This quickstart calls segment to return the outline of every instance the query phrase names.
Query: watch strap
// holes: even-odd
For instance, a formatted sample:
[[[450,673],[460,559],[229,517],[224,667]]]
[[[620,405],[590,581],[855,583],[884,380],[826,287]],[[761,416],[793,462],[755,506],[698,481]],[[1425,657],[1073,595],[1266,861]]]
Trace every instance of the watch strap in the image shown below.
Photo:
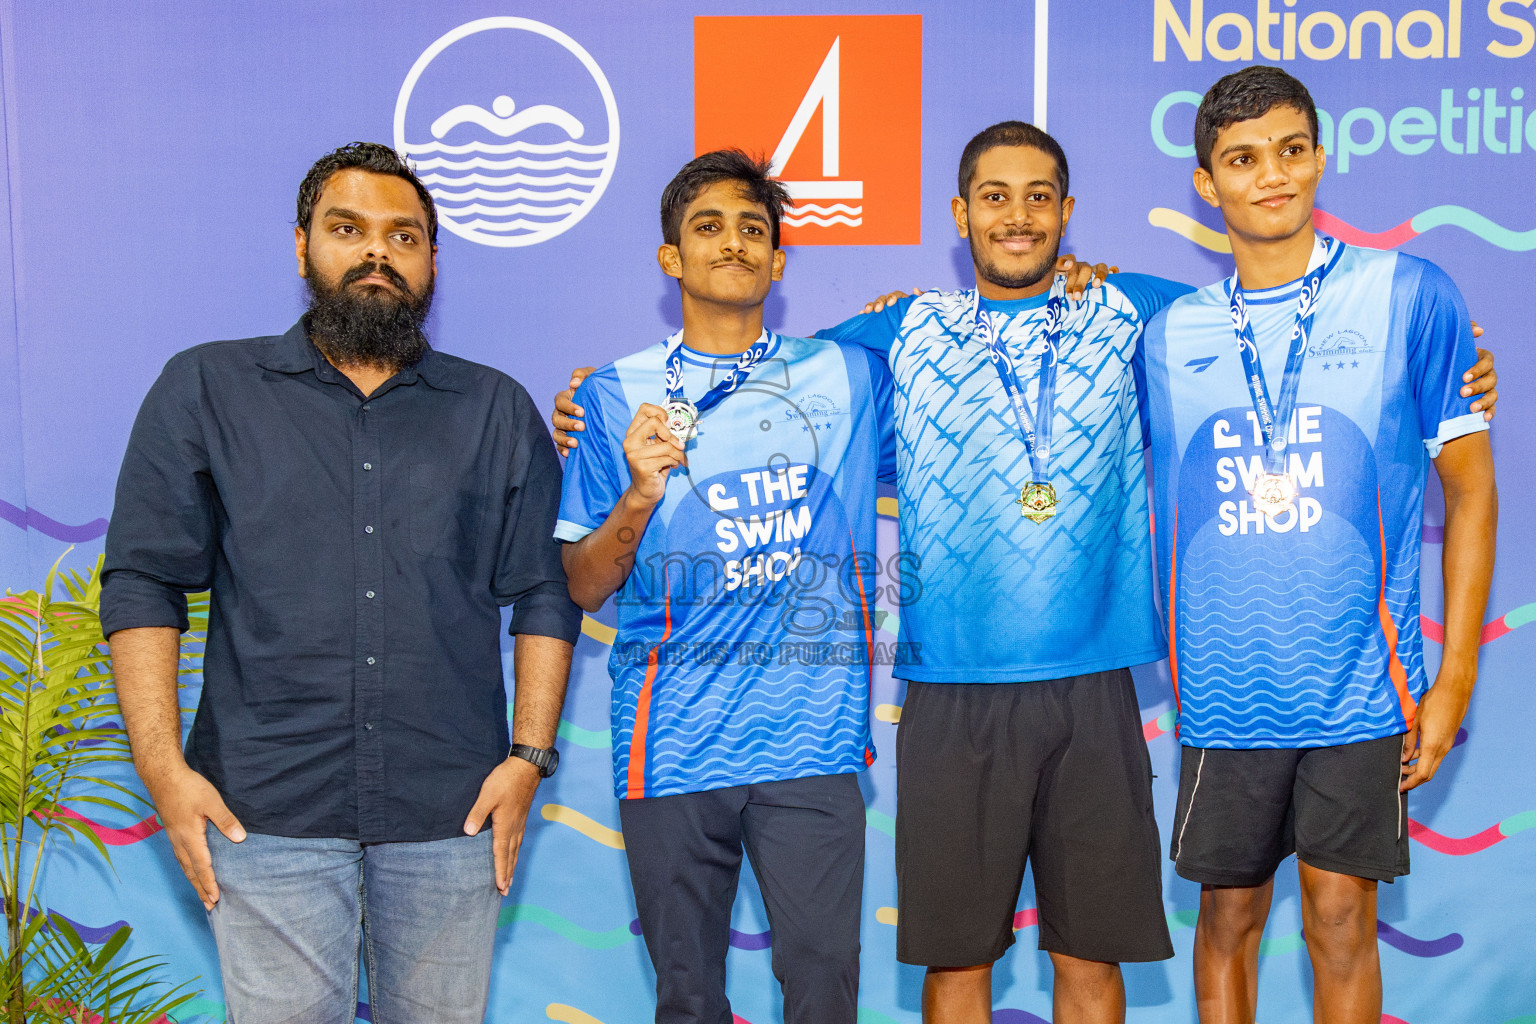
[[[509,749],[509,756],[524,759],[535,765],[538,769],[541,776],[546,778],[553,775],[558,765],[559,758],[558,753],[554,747],[546,748],[540,748],[525,744],[512,744]]]

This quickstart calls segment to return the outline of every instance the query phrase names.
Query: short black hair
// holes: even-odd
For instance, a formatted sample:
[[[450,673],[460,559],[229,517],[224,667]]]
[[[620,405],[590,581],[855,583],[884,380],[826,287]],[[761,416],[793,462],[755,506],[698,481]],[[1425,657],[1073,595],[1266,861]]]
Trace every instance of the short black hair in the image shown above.
[[[779,249],[781,219],[784,208],[794,203],[783,184],[769,177],[770,165],[769,160],[754,158],[737,149],[722,149],[703,154],[688,162],[665,187],[661,197],[660,214],[663,237],[666,244],[680,244],[683,217],[689,204],[712,185],[724,181],[738,182],[743,197],[766,208],[768,214],[771,242],[774,249]]]
[[[980,157],[992,148],[1003,147],[1031,147],[1041,150],[1053,158],[1057,168],[1057,174],[1062,200],[1069,194],[1069,176],[1067,158],[1060,144],[1046,132],[1029,123],[1013,120],[994,124],[976,135],[966,144],[961,157],[958,174],[958,196],[967,200]]]
[[[301,182],[297,200],[297,225],[308,234],[310,228],[315,204],[331,176],[343,170],[358,169],[378,174],[398,177],[410,183],[416,191],[427,217],[427,229],[430,243],[435,246],[438,226],[436,210],[431,195],[404,159],[393,149],[383,144],[359,141],[342,146],[317,160]]]
[[[1290,106],[1307,118],[1314,147],[1318,144],[1319,130],[1316,106],[1309,92],[1301,82],[1278,67],[1253,65],[1222,77],[1205,93],[1196,115],[1194,133],[1196,155],[1201,167],[1209,173],[1212,169],[1212,154],[1218,134],[1233,124],[1262,117],[1277,106]]]

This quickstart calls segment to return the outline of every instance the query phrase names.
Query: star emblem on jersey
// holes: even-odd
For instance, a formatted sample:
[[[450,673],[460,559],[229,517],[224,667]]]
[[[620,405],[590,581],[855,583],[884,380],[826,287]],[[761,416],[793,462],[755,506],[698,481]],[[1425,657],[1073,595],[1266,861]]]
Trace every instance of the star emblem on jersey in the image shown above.
[[[1055,516],[1058,511],[1058,499],[1052,483],[1032,482],[1022,489],[1020,498],[1014,502],[1022,506],[1021,513],[1023,517],[1029,519],[1038,525]]]

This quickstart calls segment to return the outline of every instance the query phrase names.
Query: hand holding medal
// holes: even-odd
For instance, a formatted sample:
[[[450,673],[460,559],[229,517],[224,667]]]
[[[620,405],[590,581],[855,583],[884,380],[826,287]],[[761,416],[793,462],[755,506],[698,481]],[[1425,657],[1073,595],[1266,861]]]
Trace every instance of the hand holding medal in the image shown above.
[[[741,354],[733,368],[702,397],[697,405],[685,397],[683,383],[683,331],[678,331],[666,340],[665,385],[666,393],[663,409],[666,427],[673,437],[685,445],[699,434],[698,426],[701,415],[740,387],[752,370],[773,346],[774,336],[765,329],[757,340]]]
[[[686,448],[699,433],[698,426],[701,415],[740,387],[752,370],[774,346],[776,339],[765,329],[758,340],[739,356],[733,368],[695,404],[685,397],[683,385],[683,332],[679,331],[667,339],[665,352],[664,405],[645,403],[641,405],[625,438],[624,449],[632,480],[630,491],[637,499],[649,505],[656,505],[665,497],[666,483],[674,467],[687,465]]]
[[[653,506],[664,499],[667,479],[674,468],[687,462],[685,453],[686,441],[675,436],[669,427],[667,410],[653,404],[643,403],[637,412],[624,439],[623,448],[631,477],[629,492],[643,504]]]

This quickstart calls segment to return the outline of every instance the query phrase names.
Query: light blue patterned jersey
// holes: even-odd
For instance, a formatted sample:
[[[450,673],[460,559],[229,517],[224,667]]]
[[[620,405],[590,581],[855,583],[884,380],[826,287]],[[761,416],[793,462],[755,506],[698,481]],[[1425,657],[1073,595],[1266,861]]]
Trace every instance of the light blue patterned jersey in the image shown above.
[[[1299,487],[1295,509],[1268,519],[1254,508],[1248,492],[1261,468],[1261,445],[1222,283],[1176,301],[1148,328],[1145,347],[1160,578],[1173,647],[1170,660],[1180,703],[1180,740],[1195,747],[1309,747],[1357,742],[1406,732],[1426,686],[1419,615],[1420,534],[1428,459],[1453,437],[1486,428],[1459,393],[1460,371],[1476,360],[1466,311],[1454,284],[1434,265],[1407,255],[1343,245],[1322,285],[1288,437],[1286,468]],[[1300,282],[1244,294],[1267,379],[1277,389],[1294,319]]]
[[[916,661],[893,669],[900,678],[936,682],[1006,682],[1050,679],[1160,660],[1166,651],[1154,603],[1142,434],[1131,361],[1146,321],[1187,286],[1140,275],[1114,275],[1084,303],[1069,303],[1059,357],[1050,476],[1059,498],[1060,513],[1040,525],[1024,518],[1018,499],[1031,478],[1031,463],[999,376],[973,329],[978,296],[975,291],[926,293],[846,322],[826,334],[886,353],[896,384],[900,535],[905,559],[901,635],[919,652]],[[1001,323],[1001,336],[1016,366],[1029,410],[1036,410],[1046,297],[983,304]]]
[[[697,438],[687,448],[688,466],[675,469],[640,541],[634,569],[615,596],[619,627],[611,658],[614,786],[619,798],[659,796],[860,770],[873,760],[868,721],[871,658],[898,658],[893,644],[874,645],[873,634],[877,580],[875,560],[876,480],[894,478],[894,450],[890,427],[891,378],[883,362],[859,348],[819,340],[770,336],[770,349],[739,388],[701,416]],[[567,461],[556,538],[577,541],[604,522],[630,481],[622,443],[640,404],[665,402],[664,345],[658,344],[594,372],[576,393],[587,417],[582,442]],[[735,358],[709,356],[683,347],[684,394],[696,401],[735,366]]]

